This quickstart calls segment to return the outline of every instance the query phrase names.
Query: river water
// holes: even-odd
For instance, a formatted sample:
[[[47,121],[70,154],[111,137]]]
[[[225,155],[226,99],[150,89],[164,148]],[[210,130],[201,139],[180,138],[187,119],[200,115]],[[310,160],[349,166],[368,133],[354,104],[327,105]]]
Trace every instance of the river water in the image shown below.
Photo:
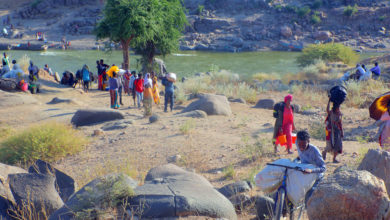
[[[189,76],[198,72],[207,72],[212,68],[216,68],[227,70],[244,76],[248,76],[257,73],[281,74],[288,73],[294,73],[298,72],[300,68],[296,65],[296,58],[301,53],[295,52],[277,52],[273,51],[261,52],[229,53],[203,52],[197,51],[179,51],[179,52],[169,55],[164,58],[168,71],[177,73],[180,76]],[[10,61],[14,59],[19,60],[22,56],[27,55],[38,67],[43,68],[44,64],[48,64],[52,69],[60,74],[66,70],[74,72],[85,64],[89,66],[91,71],[96,72],[96,60],[100,59],[104,59],[106,64],[115,64],[120,65],[122,62],[122,51],[114,51],[108,52],[92,50],[83,50],[79,51],[73,50],[49,50],[44,52],[30,51],[9,51],[6,53],[10,56]],[[137,61],[140,57],[132,54],[130,57],[130,66],[131,70],[140,69],[137,65]]]

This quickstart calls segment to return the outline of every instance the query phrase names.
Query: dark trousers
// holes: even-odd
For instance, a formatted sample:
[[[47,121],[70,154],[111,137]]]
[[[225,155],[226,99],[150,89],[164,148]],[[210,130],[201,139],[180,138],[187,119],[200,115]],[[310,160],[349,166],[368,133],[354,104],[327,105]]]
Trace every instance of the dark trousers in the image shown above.
[[[165,96],[164,111],[167,111],[168,102],[170,102],[170,109],[172,112],[174,101],[174,92],[172,91],[165,91]]]

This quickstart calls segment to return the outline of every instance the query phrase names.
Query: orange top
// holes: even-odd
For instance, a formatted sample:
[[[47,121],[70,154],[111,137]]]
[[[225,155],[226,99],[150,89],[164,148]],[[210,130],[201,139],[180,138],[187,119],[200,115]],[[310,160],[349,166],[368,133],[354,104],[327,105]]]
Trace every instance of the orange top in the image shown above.
[[[146,98],[153,98],[153,96],[152,89],[150,88],[146,88],[146,86],[143,93],[145,99]]]

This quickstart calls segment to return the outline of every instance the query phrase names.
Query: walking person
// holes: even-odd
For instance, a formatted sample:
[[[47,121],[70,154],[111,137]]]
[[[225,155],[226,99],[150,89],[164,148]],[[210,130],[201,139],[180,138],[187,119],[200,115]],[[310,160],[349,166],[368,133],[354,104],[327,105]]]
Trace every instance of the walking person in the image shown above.
[[[123,81],[124,93],[130,95],[130,91],[129,87],[130,79],[131,75],[129,70],[126,70],[126,71],[123,76]]]
[[[90,78],[90,74],[89,67],[85,64],[82,69],[81,74],[82,72],[83,88],[85,93],[88,93],[89,89]]]
[[[113,71],[112,76],[114,76],[109,78],[110,96],[111,104],[111,108],[116,109],[120,108],[119,107],[118,102],[118,93],[119,85],[117,77],[117,73]]]
[[[118,80],[119,88],[118,87],[119,101],[120,105],[123,105],[122,100],[122,93],[124,89],[122,88],[124,88],[123,83],[123,77],[121,75],[117,74],[117,76],[116,76]]]
[[[171,78],[170,78],[168,74],[166,74],[166,76],[162,79],[162,83],[165,87],[165,91],[164,108],[164,112],[167,112],[168,103],[170,103],[170,109],[172,113],[174,102],[174,84],[175,80]]]
[[[152,70],[151,74],[152,84],[152,89],[153,99],[155,103],[155,104],[159,105],[160,103],[159,89],[158,88],[157,77],[156,77],[154,72]]]
[[[142,78],[142,74],[140,73],[139,72],[138,77],[134,82],[134,88],[136,93],[137,99],[137,104],[138,108],[141,108],[141,103],[143,100],[144,83],[144,79]]]
[[[143,105],[145,109],[145,111],[144,115],[146,116],[150,116],[152,113],[153,96],[152,91],[152,79],[148,76],[150,76],[149,73],[146,73],[144,81],[143,101]]]
[[[134,105],[135,107],[136,105],[136,93],[134,83],[137,78],[136,73],[135,71],[132,71],[129,83],[129,89],[131,92],[132,97]]]
[[[292,154],[292,133],[295,129],[294,120],[294,108],[291,104],[293,96],[289,94],[284,98],[284,102],[277,103],[274,108],[274,117],[276,118],[273,137],[274,149],[275,153],[278,152],[277,145],[279,144],[278,137],[284,135],[285,135],[286,139],[286,146],[288,154]]]
[[[340,162],[336,159],[337,155],[342,153],[343,147],[342,139],[344,135],[343,131],[342,122],[342,114],[340,110],[340,104],[336,103],[333,103],[333,107],[330,111],[330,104],[331,100],[329,99],[327,106],[327,117],[325,121],[326,127],[326,147],[324,151],[322,153],[323,159],[326,160],[326,156],[327,152],[333,153],[333,163],[338,163]]]

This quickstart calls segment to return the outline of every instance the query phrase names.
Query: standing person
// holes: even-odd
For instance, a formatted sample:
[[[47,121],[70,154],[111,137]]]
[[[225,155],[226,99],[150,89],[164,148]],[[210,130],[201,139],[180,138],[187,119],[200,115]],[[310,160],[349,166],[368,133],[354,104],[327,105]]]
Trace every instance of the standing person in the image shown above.
[[[375,66],[369,70],[372,72],[372,78],[376,80],[380,77],[381,73],[380,67],[379,66],[377,62],[375,62]]]
[[[168,78],[168,74],[167,73],[163,79],[162,78],[162,83],[165,87],[165,91],[164,108],[164,112],[167,112],[168,102],[170,102],[170,109],[172,113],[174,102],[174,80]]]
[[[102,82],[102,69],[100,63],[100,62],[98,59],[96,62],[97,67],[96,65],[97,69],[98,77],[98,90],[102,90],[103,87]]]
[[[105,91],[105,89],[107,86],[108,77],[107,76],[106,71],[109,66],[106,64],[105,64],[103,59],[101,59],[100,62],[101,79],[102,86],[102,90]]]
[[[159,105],[160,103],[159,89],[158,88],[157,77],[155,75],[154,71],[151,72],[152,86],[152,91],[153,97],[155,104]]]
[[[142,74],[140,73],[139,72],[138,77],[134,82],[134,88],[136,93],[137,99],[137,105],[139,109],[141,107],[141,103],[143,99],[144,83],[144,79],[142,78]]]
[[[39,70],[37,66],[32,63],[34,62],[30,61],[30,66],[28,68],[29,73],[36,77],[38,80],[39,78]]]
[[[143,105],[145,109],[145,116],[150,116],[152,113],[153,93],[152,95],[152,79],[148,76],[151,76],[147,72],[144,80],[144,84],[143,101]]]
[[[119,107],[118,102],[118,90],[119,86],[118,79],[116,77],[116,72],[114,72],[113,71],[112,76],[114,76],[109,78],[110,96],[111,104],[111,108],[116,109],[120,108]]]
[[[84,92],[88,93],[90,80],[90,74],[89,67],[85,64],[82,69],[81,71],[83,83],[83,86]]]
[[[326,127],[326,147],[324,151],[322,153],[323,159],[326,160],[326,156],[327,152],[333,153],[333,163],[338,163],[340,162],[336,159],[337,155],[342,153],[343,148],[342,139],[344,135],[343,131],[342,122],[342,114],[340,110],[340,105],[337,103],[333,103],[333,106],[331,111],[330,108],[330,101],[331,103],[330,99],[328,102],[327,109],[327,117],[325,121]]]
[[[8,73],[6,72],[10,71],[9,59],[6,53],[4,51],[2,61],[3,68],[2,69],[3,74],[4,73]]]
[[[123,85],[125,94],[126,94],[130,95],[130,91],[129,87],[130,77],[131,75],[129,70],[126,70],[126,71],[123,76]]]
[[[291,102],[293,97],[290,93],[284,98],[284,102],[277,103],[274,108],[274,117],[276,117],[276,121],[275,122],[273,138],[274,148],[275,153],[278,152],[277,146],[279,142],[278,143],[277,139],[279,136],[284,135],[286,136],[286,145],[288,154],[292,154],[293,152],[291,151],[292,147],[292,133],[295,129],[293,111],[294,113],[294,108],[291,104]]]
[[[133,100],[134,106],[136,106],[136,93],[134,83],[137,78],[136,73],[135,71],[132,71],[129,83],[129,90],[131,91]]]
[[[118,90],[120,105],[123,105],[122,100],[122,98],[123,86],[124,88],[123,84],[123,80],[122,76],[117,73],[116,72],[116,77],[118,80],[119,87]]]

